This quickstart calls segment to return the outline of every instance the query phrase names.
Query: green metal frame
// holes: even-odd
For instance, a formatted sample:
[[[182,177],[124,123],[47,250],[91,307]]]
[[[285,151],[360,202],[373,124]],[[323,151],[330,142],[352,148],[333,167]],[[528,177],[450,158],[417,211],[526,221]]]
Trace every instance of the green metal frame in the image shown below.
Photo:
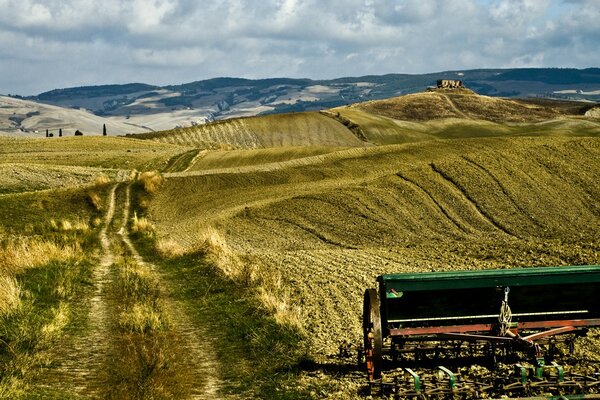
[[[382,275],[377,278],[379,283],[383,285],[387,293],[393,290],[399,293],[406,291],[438,290],[443,289],[462,289],[501,286],[517,286],[583,283],[592,281],[600,281],[600,265],[587,265],[585,266],[551,267],[535,267],[512,269],[474,270],[466,270],[447,272],[408,273]]]

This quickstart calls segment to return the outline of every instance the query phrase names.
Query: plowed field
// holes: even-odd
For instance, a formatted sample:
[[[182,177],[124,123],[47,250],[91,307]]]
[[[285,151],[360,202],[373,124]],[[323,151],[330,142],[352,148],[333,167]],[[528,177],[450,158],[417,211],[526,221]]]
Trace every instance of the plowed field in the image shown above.
[[[251,149],[290,146],[320,146],[341,147],[362,146],[366,144],[355,137],[346,127],[332,119],[315,112],[278,115],[234,119],[170,131],[138,135],[136,137],[206,149]]]
[[[333,354],[342,339],[359,340],[362,290],[374,285],[375,277],[381,273],[517,267],[535,265],[585,264],[600,263],[600,242],[597,236],[600,226],[600,186],[596,180],[600,170],[600,141],[592,138],[508,138],[434,141],[424,143],[342,151],[326,155],[305,165],[282,165],[280,169],[230,174],[179,175],[168,179],[151,209],[161,237],[168,237],[191,248],[196,245],[207,227],[214,226],[224,234],[231,247],[266,270],[281,274],[305,317],[304,324],[314,341],[313,348],[316,355]]]

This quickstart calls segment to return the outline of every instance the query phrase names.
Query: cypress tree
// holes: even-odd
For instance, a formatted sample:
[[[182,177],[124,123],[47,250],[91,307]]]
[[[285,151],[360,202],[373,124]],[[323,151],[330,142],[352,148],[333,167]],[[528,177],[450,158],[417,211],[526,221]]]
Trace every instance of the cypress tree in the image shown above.
[[[46,137],[49,137],[49,132],[47,128],[46,131]]]
[[[59,131],[59,137],[62,137],[62,128],[60,128]]]
[[[106,124],[103,124],[103,136],[107,136],[107,133]]]

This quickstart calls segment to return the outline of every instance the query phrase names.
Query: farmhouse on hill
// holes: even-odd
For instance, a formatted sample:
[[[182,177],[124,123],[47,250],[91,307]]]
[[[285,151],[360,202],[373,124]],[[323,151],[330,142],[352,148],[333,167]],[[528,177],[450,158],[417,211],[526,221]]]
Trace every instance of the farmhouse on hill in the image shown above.
[[[447,89],[464,88],[463,84],[461,80],[437,80],[437,88],[440,89]]]

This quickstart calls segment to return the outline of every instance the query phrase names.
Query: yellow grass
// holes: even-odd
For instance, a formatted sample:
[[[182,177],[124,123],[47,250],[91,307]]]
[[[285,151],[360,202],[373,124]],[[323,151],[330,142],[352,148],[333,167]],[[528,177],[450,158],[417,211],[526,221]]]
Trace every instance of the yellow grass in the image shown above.
[[[132,232],[147,235],[151,235],[154,230],[154,226],[148,218],[144,217],[138,217],[136,212],[134,212],[134,215],[131,220],[132,221],[131,230]]]
[[[51,241],[36,238],[22,237],[8,238],[0,247],[0,271],[8,271],[6,272],[17,274],[29,268],[41,266],[53,261],[62,262],[77,259],[83,256],[83,251],[78,244],[62,245],[57,244]]]
[[[88,191],[88,199],[90,203],[95,209],[97,211],[102,211],[103,205],[103,201],[101,196],[96,191],[92,190]]]
[[[255,260],[240,256],[231,249],[223,235],[214,228],[210,227],[204,231],[200,249],[204,251],[212,263],[227,277],[236,281],[257,289],[257,296],[264,308],[274,315],[276,321],[280,324],[297,328],[303,330],[303,314],[300,308],[291,299],[291,290],[284,288],[285,284],[280,271],[269,270],[257,264]]]
[[[0,159],[5,163],[31,164],[33,161],[38,164],[59,166],[58,165],[78,166],[96,167],[108,169],[127,169],[148,170],[159,169],[165,166],[169,159],[183,152],[191,150],[190,148],[167,144],[120,137],[64,137],[58,140],[15,138],[1,136],[0,141]],[[97,168],[87,181],[91,183],[98,174]]]
[[[109,183],[110,183],[110,179],[107,175],[103,174],[99,174],[94,181],[94,185],[98,186],[105,185]]]
[[[235,149],[252,149],[295,146],[310,146],[343,147],[364,146],[365,144],[359,140],[345,127],[332,119],[315,112],[274,115],[234,119],[170,131],[146,134],[139,136],[166,143],[171,143],[192,146],[204,149],[228,150]]]
[[[6,315],[18,307],[20,300],[21,290],[19,284],[13,276],[2,274],[0,274],[0,316]]]
[[[69,321],[69,309],[67,304],[61,302],[57,307],[53,309],[53,317],[51,321],[42,327],[42,334],[46,340],[50,340],[60,334],[65,328]]]
[[[159,253],[162,256],[169,259],[174,258],[181,256],[185,253],[185,249],[178,243],[174,240],[170,239],[159,239],[156,243],[156,249]]]
[[[63,219],[58,221],[52,219],[49,221],[49,225],[52,230],[56,232],[66,232],[73,231],[82,232],[86,232],[90,230],[90,226],[87,222],[80,219],[73,221],[67,219]]]
[[[226,168],[235,168],[283,162],[298,159],[330,153],[344,148],[326,147],[312,146],[310,147],[287,147],[263,149],[240,150],[220,151],[205,151],[199,155],[194,163],[189,170],[210,170]]]
[[[162,312],[151,305],[146,303],[135,303],[131,308],[121,313],[119,320],[120,326],[127,331],[137,333],[143,333],[160,331],[168,328],[169,324]]]
[[[139,175],[138,179],[143,185],[144,189],[147,193],[152,194],[156,192],[162,184],[164,180],[158,171],[147,171],[149,172],[144,172]]]

